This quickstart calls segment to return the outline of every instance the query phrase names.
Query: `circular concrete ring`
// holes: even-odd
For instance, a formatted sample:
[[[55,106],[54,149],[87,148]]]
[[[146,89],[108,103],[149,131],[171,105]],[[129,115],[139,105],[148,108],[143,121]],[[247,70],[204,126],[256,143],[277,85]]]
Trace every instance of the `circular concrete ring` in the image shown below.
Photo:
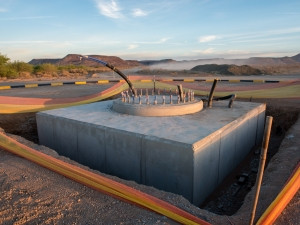
[[[114,101],[112,106],[112,110],[119,113],[138,116],[143,116],[147,117],[156,116],[162,117],[165,116],[177,116],[181,115],[192,114],[201,111],[203,108],[203,104],[202,100],[195,100],[191,102],[176,104],[159,104],[155,105],[151,104],[147,105],[148,104],[135,104],[122,102],[121,98]]]

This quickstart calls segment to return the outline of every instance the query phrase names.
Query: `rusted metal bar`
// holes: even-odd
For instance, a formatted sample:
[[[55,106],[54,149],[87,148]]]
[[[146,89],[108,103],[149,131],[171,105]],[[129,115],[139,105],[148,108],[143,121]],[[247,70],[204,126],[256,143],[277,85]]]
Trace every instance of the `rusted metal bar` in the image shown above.
[[[229,101],[228,108],[232,108],[233,103],[236,98],[236,94],[233,94]]]
[[[214,79],[214,81],[211,89],[210,92],[208,100],[208,108],[211,108],[212,106],[212,102],[215,89],[218,79]]]
[[[97,62],[109,68],[120,75],[126,82],[128,85],[131,91],[134,96],[137,96],[137,93],[133,86],[133,85],[126,75],[124,74],[118,69],[112,65],[104,61],[100,60],[99,59],[88,56],[79,56],[81,60],[81,58],[82,58]]]
[[[183,93],[183,89],[181,84],[179,85],[177,85],[178,90],[178,94],[180,98],[180,102],[183,102],[183,96],[184,98]]]

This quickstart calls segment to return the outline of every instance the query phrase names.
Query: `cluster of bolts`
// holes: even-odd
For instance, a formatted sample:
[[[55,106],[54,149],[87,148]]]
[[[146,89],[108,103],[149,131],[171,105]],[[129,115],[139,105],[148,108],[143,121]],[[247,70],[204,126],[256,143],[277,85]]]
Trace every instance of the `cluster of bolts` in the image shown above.
[[[147,105],[151,104],[155,105],[160,104],[178,104],[182,103],[191,102],[195,100],[194,93],[193,91],[189,90],[187,92],[183,92],[181,98],[180,96],[177,89],[176,88],[174,93],[171,89],[167,92],[165,88],[164,90],[162,96],[159,88],[156,92],[153,88],[151,91],[151,95],[155,97],[150,99],[154,102],[150,102],[149,93],[148,89],[145,90],[145,93],[143,93],[143,89],[140,89],[140,91],[137,91],[137,95],[135,95],[127,90],[122,92],[121,93],[122,102],[134,104],[147,104]],[[178,97],[173,98],[173,94]]]

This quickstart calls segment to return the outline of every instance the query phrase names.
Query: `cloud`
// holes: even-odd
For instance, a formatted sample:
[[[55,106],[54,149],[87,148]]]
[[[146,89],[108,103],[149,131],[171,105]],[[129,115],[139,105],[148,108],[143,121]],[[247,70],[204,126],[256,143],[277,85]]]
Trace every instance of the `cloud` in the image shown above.
[[[159,40],[158,43],[164,43],[170,39],[171,38],[163,38]]]
[[[135,17],[141,17],[149,15],[147,14],[149,13],[141,9],[137,8],[132,10],[132,15]]]
[[[246,55],[252,53],[250,51],[242,50],[230,49],[232,50],[227,50],[227,52],[226,53],[230,55]]]
[[[212,35],[208,35],[210,36],[204,36],[200,37],[198,41],[201,43],[210,42],[218,38],[216,37],[218,36]]]
[[[148,41],[139,42],[135,42],[135,43],[140,44],[161,44],[166,42],[170,39],[172,38],[168,38],[164,37],[166,38],[161,38],[160,40],[156,41],[150,41],[146,42]]]
[[[224,40],[232,42],[252,42],[258,40],[264,40],[268,41],[268,38],[274,38],[274,36],[287,35],[295,34],[296,36],[300,31],[300,27],[291,27],[293,28],[288,28],[272,30],[266,30],[262,31],[245,33],[224,35],[222,36]]]
[[[128,46],[128,50],[131,50],[139,47],[140,46],[135,44],[131,44]]]
[[[116,19],[122,18],[123,16],[121,12],[121,9],[117,2],[114,0],[95,0],[100,13],[105,16]]]
[[[192,51],[196,53],[207,54],[211,54],[215,52],[215,49],[213,48],[207,48],[209,49],[201,50],[194,50]]]

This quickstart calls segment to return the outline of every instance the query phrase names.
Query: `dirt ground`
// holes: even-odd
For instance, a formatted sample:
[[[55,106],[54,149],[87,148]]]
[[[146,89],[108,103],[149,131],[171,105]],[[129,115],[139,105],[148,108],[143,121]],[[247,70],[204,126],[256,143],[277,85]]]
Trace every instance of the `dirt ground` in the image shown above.
[[[121,201],[91,189],[41,167],[24,159],[0,149],[0,224],[176,224],[175,222],[163,216]],[[206,202],[199,207],[194,206],[181,196],[161,191],[154,188],[136,184],[135,182],[125,181],[115,177],[104,175],[169,202],[213,224],[247,224],[250,217],[254,185],[257,171],[259,154],[256,147],[233,173],[229,176]],[[299,161],[300,120],[293,126],[297,120],[300,110],[300,99],[260,99],[259,102],[267,102],[267,114],[274,117],[268,155],[268,166],[266,170],[257,211],[257,218],[261,215],[279,192],[285,183],[295,166]],[[77,163],[64,157],[58,155],[52,150],[36,144],[38,140],[36,128],[35,113],[26,113],[28,114],[0,115],[0,127],[19,141],[38,150],[77,165]],[[299,192],[278,219],[276,224],[300,224],[300,199]],[[239,182],[240,174],[248,174],[247,179],[243,182]]]

